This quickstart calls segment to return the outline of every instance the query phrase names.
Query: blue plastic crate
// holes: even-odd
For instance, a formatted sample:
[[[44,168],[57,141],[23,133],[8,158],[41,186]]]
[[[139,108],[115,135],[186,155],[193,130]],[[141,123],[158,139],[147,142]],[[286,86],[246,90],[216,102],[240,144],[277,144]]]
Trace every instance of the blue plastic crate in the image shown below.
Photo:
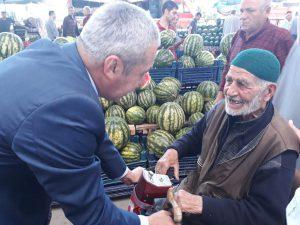
[[[177,72],[177,76],[179,80],[182,84],[184,86],[190,86],[197,85],[203,81],[205,81],[209,80],[218,83],[220,82],[220,80],[223,68],[223,63],[222,61],[218,61],[216,60],[214,64],[215,65],[205,67],[187,68],[183,68],[181,62],[178,66]]]
[[[178,63],[174,61],[171,67],[158,68],[154,68],[150,69],[149,73],[150,73],[152,80],[153,80],[157,83],[158,83],[165,77],[175,77],[176,79],[177,64]]]

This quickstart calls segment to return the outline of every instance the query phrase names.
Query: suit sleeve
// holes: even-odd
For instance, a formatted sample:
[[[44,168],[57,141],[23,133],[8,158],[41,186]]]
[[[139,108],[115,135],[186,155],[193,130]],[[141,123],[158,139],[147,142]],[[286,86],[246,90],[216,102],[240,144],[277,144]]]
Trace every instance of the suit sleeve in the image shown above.
[[[99,108],[95,102],[83,96],[73,95],[69,95],[60,98],[48,104],[41,106],[33,112],[25,119],[16,132],[13,139],[12,148],[16,154],[32,171],[41,185],[52,199],[61,205],[67,218],[75,225],[98,225],[102,224],[111,225],[119,224],[130,225],[139,225],[140,221],[137,215],[125,211],[115,207],[108,197],[106,196],[101,178],[101,161],[95,154],[98,150],[100,128],[99,124],[104,124],[103,119],[99,114]],[[112,159],[111,164],[114,165],[117,161]]]

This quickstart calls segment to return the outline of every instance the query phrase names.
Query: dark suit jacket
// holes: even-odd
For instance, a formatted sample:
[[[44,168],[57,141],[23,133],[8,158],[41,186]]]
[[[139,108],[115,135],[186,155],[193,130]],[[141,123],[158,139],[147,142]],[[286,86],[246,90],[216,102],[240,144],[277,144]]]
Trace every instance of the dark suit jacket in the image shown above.
[[[101,174],[101,167],[110,178],[118,178],[125,172],[126,166],[118,152],[109,140],[105,131],[103,111],[78,52],[75,43],[60,47],[48,40],[39,40],[23,51],[5,60],[0,63],[0,224],[7,225],[38,225],[47,224],[50,200],[60,203],[66,215],[73,224],[84,225],[107,225],[114,224],[135,225],[139,224],[139,218],[135,215],[116,208],[105,194]]]

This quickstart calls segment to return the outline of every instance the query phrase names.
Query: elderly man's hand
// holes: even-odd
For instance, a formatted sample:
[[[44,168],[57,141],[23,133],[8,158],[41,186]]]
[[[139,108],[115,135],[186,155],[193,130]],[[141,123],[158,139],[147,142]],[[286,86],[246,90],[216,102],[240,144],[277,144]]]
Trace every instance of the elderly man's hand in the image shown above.
[[[160,211],[156,213],[155,213],[148,217],[149,225],[175,225],[175,224],[171,216],[171,213],[166,211]]]
[[[176,179],[179,180],[179,167],[178,156],[178,152],[174,149],[168,149],[165,153],[158,161],[155,168],[155,172],[161,174],[166,174],[169,168],[172,167],[174,168],[174,174]]]
[[[183,190],[179,190],[179,191],[175,193],[175,200],[183,212],[194,214],[200,214],[202,213],[203,205],[203,199],[202,197],[198,195],[194,195],[187,192]]]
[[[137,183],[143,172],[144,168],[140,167],[138,167],[134,169],[129,171],[129,172],[120,180],[124,183],[128,185],[130,185],[136,183]]]

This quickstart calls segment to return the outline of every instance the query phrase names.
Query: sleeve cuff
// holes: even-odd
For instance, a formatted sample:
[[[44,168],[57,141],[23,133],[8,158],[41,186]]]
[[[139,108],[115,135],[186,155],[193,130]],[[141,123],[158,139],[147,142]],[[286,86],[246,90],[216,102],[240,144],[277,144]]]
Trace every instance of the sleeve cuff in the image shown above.
[[[125,171],[121,176],[116,178],[116,179],[120,179],[119,180],[126,176],[129,171],[130,171],[128,167],[126,165],[126,170]]]
[[[140,225],[149,225],[149,222],[147,217],[142,215],[139,215],[140,221]]]

